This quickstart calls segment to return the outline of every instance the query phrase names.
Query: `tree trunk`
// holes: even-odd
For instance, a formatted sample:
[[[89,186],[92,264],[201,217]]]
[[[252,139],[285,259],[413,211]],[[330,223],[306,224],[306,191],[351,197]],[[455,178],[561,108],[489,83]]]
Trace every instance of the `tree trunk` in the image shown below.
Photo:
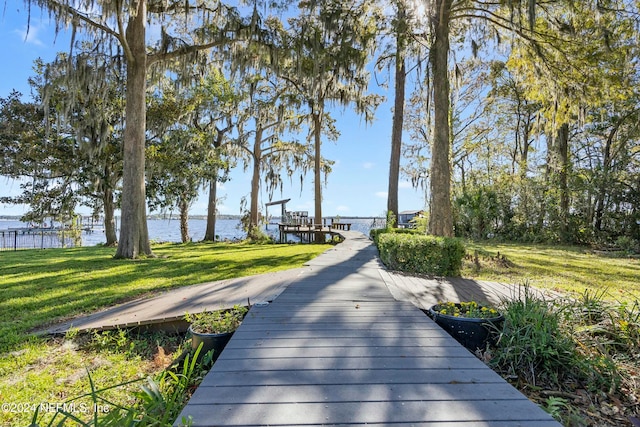
[[[557,172],[558,176],[558,182],[560,193],[560,225],[561,237],[564,241],[568,241],[569,225],[569,192],[568,185],[569,163],[569,153],[568,149],[569,129],[568,124],[563,124],[558,131],[556,144],[558,160],[558,168]]]
[[[322,225],[322,204],[321,181],[321,130],[322,119],[320,111],[314,111],[313,117],[314,147],[314,203],[314,225]],[[324,243],[324,233],[319,232],[315,234],[315,243]]]
[[[147,18],[145,1],[139,1],[136,14],[130,18],[126,33],[126,39],[131,51],[132,57],[127,62],[126,105],[125,116],[123,177],[120,238],[115,258],[136,258],[140,255],[153,256],[149,242],[146,215],[145,170],[146,91],[146,50],[145,27]]]
[[[603,158],[602,177],[600,181],[596,203],[594,221],[594,229],[598,232],[602,232],[602,225],[604,214],[605,203],[609,181],[609,175],[611,167],[611,148],[616,131],[617,133],[618,125],[609,133],[604,149]]]
[[[250,239],[255,228],[259,226],[259,199],[260,170],[262,154],[262,138],[263,130],[260,124],[256,124],[256,130],[253,151],[253,168],[251,184],[250,205],[249,238],[250,236]]]
[[[209,183],[209,192],[208,209],[206,231],[204,241],[216,241],[216,232],[215,234],[217,215],[217,182],[220,169],[218,168],[214,173],[215,178],[211,179]],[[215,129],[217,133],[216,137],[213,141],[213,145],[218,154],[224,138],[224,134],[231,128],[227,127],[226,130],[221,130],[216,127]]]
[[[519,178],[520,208],[523,217],[526,221],[527,229],[532,223],[532,217],[529,216],[530,202],[529,191],[529,185],[527,181],[528,165],[528,157],[531,145],[530,138],[532,116],[528,113],[527,113],[522,129],[523,135],[522,133],[520,148],[520,156],[518,164]]]
[[[398,193],[402,139],[404,112],[406,71],[405,64],[405,34],[407,30],[406,25],[406,15],[403,2],[398,2],[397,20],[396,27],[395,82],[395,91],[394,108],[392,128],[390,165],[388,194],[387,213],[392,213],[394,218],[398,218],[399,208]],[[392,225],[397,226],[397,221]]]
[[[211,179],[209,183],[209,197],[208,201],[207,222],[205,234],[204,241],[215,241],[215,237],[217,213],[217,179]]]
[[[405,67],[404,53],[402,50],[402,43],[398,35],[395,74],[395,95],[393,119],[392,129],[390,167],[389,176],[388,195],[387,212],[393,213],[393,217],[397,219],[399,211],[398,204],[398,195],[402,138],[404,111],[406,70]],[[393,226],[397,226],[397,222]]]
[[[105,232],[106,240],[106,246],[115,246],[117,243],[116,229],[115,222],[115,209],[113,197],[113,191],[110,185],[105,181],[105,189],[103,193],[104,219]]]
[[[188,214],[189,204],[186,198],[181,197],[179,204],[180,210],[180,223],[181,239],[183,243],[189,242],[191,240],[189,234],[188,218]]]
[[[451,0],[434,0],[435,7],[432,12],[431,21],[435,36],[435,40],[431,50],[429,58],[433,75],[434,133],[430,182],[431,192],[429,230],[432,235],[449,237],[453,235],[453,228],[451,198],[450,135],[450,108],[448,70],[449,33]]]

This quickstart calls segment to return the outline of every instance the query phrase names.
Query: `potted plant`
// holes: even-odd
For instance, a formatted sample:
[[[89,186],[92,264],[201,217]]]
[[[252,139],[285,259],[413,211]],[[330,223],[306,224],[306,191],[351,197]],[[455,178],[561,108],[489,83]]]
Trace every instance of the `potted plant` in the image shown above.
[[[500,330],[504,321],[504,316],[495,308],[481,305],[474,301],[457,303],[449,302],[442,302],[432,306],[429,310],[430,317],[440,326],[459,342],[468,349],[474,352],[478,350],[485,350],[488,343],[495,344]]]
[[[238,328],[247,312],[249,308],[239,305],[235,305],[230,309],[223,309],[215,311],[207,311],[195,314],[186,313],[185,318],[190,324],[189,329],[192,339],[192,348],[196,349],[202,344],[203,346],[200,352],[200,359],[208,354],[211,362],[215,361],[230,339],[234,331]]]

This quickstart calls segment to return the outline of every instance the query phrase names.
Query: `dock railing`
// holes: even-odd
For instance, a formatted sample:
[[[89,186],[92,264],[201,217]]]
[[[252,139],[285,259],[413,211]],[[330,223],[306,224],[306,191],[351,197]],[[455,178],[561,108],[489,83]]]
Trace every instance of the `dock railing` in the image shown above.
[[[16,228],[14,229],[0,230],[0,251],[13,251],[29,249],[66,248],[75,247],[74,231],[60,228]]]

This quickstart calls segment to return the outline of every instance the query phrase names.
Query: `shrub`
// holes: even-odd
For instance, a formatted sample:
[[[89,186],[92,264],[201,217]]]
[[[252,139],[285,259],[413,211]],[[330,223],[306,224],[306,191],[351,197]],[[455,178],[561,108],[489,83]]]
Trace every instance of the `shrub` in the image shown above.
[[[417,235],[410,231],[406,233],[395,232],[391,233],[382,233],[377,235],[377,244],[381,259],[388,268],[411,273],[428,274],[443,276],[459,276],[465,250],[461,241],[457,239],[422,235]]]
[[[403,234],[422,235],[418,230],[411,228],[384,228],[380,229],[370,229],[370,237],[378,246],[378,239],[380,235],[388,233],[391,234]]]
[[[620,249],[628,254],[632,254],[638,252],[638,242],[630,237],[626,236],[619,236],[616,241],[616,244]]]

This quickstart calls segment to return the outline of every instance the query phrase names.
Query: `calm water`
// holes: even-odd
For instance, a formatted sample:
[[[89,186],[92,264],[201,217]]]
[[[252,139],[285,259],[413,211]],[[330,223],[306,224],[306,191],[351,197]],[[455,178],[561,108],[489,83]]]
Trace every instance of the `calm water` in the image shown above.
[[[149,236],[152,241],[165,242],[181,242],[181,237],[178,219],[165,220],[155,219],[149,219],[148,224]],[[222,240],[229,239],[227,240],[241,239],[245,237],[245,233],[240,229],[238,220],[220,219],[216,223],[216,233]],[[341,222],[352,224],[352,230],[361,232],[367,235],[374,224],[374,218],[341,218]],[[189,222],[189,233],[193,241],[198,241],[203,239],[206,228],[206,220],[200,219],[191,219]],[[93,232],[83,232],[82,237],[82,242],[83,246],[91,246],[105,242],[106,238],[102,230],[97,230]],[[10,228],[20,228],[27,227],[27,224],[17,221],[0,220],[0,230],[6,230]],[[266,232],[275,236],[279,230],[276,224],[267,226]],[[382,220],[378,218],[376,221],[379,227]]]

